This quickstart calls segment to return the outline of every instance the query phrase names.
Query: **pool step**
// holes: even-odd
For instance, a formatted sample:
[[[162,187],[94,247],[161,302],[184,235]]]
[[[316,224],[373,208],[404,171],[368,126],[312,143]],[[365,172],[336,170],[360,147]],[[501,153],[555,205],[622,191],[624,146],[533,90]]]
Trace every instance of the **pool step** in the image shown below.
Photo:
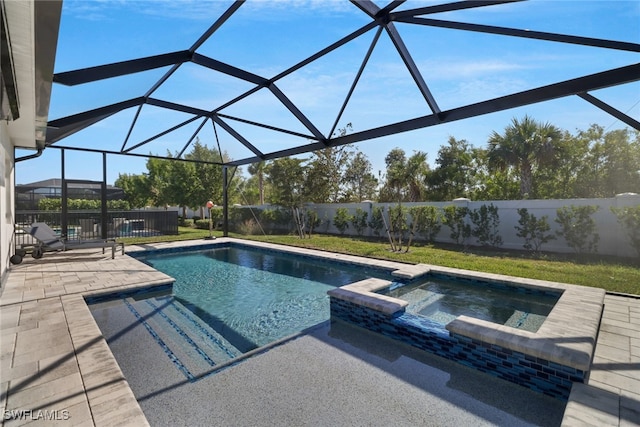
[[[170,304],[163,310],[176,324],[186,330],[191,330],[194,337],[202,341],[205,346],[216,356],[215,359],[225,360],[234,359],[243,353],[235,347],[217,331],[201,319],[173,297],[156,298],[163,305],[165,300],[170,300]],[[149,299],[146,303],[152,306],[158,304]]]
[[[207,325],[171,297],[160,297],[142,300],[126,299],[125,303],[156,341],[178,369],[184,374],[187,379],[193,380],[241,354]]]
[[[513,314],[504,324],[508,326],[532,332],[536,332],[542,324],[546,318],[546,316],[536,314],[522,311],[516,310]]]
[[[402,299],[406,300],[409,304],[407,310],[414,313],[420,313],[432,304],[443,298],[443,295],[431,291],[426,289],[417,288],[403,295]]]

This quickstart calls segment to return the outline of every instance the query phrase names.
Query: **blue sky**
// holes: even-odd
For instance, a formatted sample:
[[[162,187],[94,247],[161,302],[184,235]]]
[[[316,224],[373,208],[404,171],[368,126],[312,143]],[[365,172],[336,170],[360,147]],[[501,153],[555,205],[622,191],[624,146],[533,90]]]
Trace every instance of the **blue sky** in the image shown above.
[[[638,62],[637,53],[402,24],[396,24],[422,75],[442,110]],[[180,50],[188,49],[232,2],[226,1],[114,1],[64,0],[55,71],[61,72]],[[370,21],[363,13],[347,1],[262,0],[246,2],[197,52],[269,79]],[[433,15],[434,19],[443,19],[640,43],[640,2],[634,1],[532,1]],[[492,131],[502,131],[512,118],[528,115],[572,132],[596,123],[610,130],[626,126],[580,98],[570,97],[356,144],[371,160],[374,171],[384,170],[384,157],[392,148],[401,147],[409,156],[417,149],[428,153],[428,161],[433,164],[440,146],[451,136],[483,147]],[[429,110],[384,32],[337,127],[351,123],[355,132],[428,114]],[[345,96],[373,38],[374,30],[336,51],[277,82],[279,88],[327,135]],[[49,120],[58,118],[143,95],[168,68],[71,87],[54,85]],[[152,97],[209,110],[250,89],[252,85],[192,64],[184,64]],[[136,111],[130,108],[64,140],[59,145],[120,150]],[[223,111],[227,114],[281,127],[304,131],[265,89]],[[128,147],[190,117],[182,114],[145,105],[129,141]],[[16,164],[16,182],[22,184],[60,176],[60,151],[49,147],[40,158]],[[591,94],[635,118],[640,118],[640,82],[597,91]],[[102,180],[102,158],[100,154],[65,151],[66,179]],[[301,144],[306,140],[237,124],[237,130],[261,150],[268,152]],[[179,150],[199,125],[199,121],[133,152],[163,154]],[[107,183],[113,184],[119,173],[141,173],[146,171],[144,158],[108,155]],[[235,160],[251,154],[218,126],[219,145]],[[198,136],[203,143],[213,148],[217,143],[213,129],[208,123]],[[398,10],[435,4],[429,1],[407,1]],[[387,2],[376,1],[381,8]],[[18,156],[30,153],[18,151]]]

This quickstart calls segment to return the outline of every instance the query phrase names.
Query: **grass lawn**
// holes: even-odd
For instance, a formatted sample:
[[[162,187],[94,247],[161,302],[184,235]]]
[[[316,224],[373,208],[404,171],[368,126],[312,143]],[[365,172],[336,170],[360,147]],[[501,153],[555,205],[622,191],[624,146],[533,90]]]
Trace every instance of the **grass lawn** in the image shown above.
[[[619,259],[604,257],[579,261],[572,255],[548,255],[540,257],[533,257],[524,252],[491,251],[473,248],[466,252],[457,247],[442,245],[412,245],[408,253],[395,253],[390,251],[390,245],[385,241],[375,241],[346,237],[315,235],[308,239],[300,239],[294,235],[249,236],[229,234],[233,237],[322,250],[409,263],[423,263],[479,271],[603,288],[608,291],[640,295],[640,263],[636,260]],[[141,238],[128,238],[118,239],[128,244],[199,239],[209,236],[209,231],[179,227],[179,235]],[[214,236],[222,236],[221,231],[213,231]]]

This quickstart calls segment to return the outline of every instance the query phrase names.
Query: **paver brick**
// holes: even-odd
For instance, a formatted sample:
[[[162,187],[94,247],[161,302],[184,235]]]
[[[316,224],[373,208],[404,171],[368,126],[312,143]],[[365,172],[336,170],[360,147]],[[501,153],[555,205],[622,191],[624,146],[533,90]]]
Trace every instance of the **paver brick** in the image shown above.
[[[608,332],[604,330],[601,330],[598,337],[598,345],[602,344],[610,346],[628,352],[630,345],[630,337],[614,332]]]
[[[85,399],[81,376],[78,372],[48,382],[30,387],[21,388],[17,390],[10,390],[8,394],[7,404],[7,408],[12,409],[47,409],[47,406],[56,405],[56,407],[65,407],[79,402]]]

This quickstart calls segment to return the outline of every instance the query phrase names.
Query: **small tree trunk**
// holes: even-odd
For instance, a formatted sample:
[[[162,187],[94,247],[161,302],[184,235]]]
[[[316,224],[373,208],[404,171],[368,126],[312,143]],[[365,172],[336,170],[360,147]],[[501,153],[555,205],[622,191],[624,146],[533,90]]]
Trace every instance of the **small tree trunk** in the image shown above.
[[[525,162],[521,165],[520,188],[520,195],[522,199],[528,199],[533,196],[532,192],[533,180],[531,163]]]
[[[414,220],[413,223],[412,229],[410,230],[410,234],[405,252],[405,253],[408,252],[410,247],[417,228],[417,221]]]
[[[395,252],[396,251],[393,238],[391,234],[390,226],[387,222],[385,217],[384,210],[382,212],[382,218],[384,223],[385,229],[387,233],[391,247],[391,250]]]
[[[263,205],[264,205],[264,185],[263,174],[261,173],[260,172],[258,176],[259,194],[260,204]]]
[[[302,239],[304,238],[304,231],[301,222],[298,208],[294,207],[292,207],[292,213],[294,220],[296,228],[296,231],[299,237]]]

